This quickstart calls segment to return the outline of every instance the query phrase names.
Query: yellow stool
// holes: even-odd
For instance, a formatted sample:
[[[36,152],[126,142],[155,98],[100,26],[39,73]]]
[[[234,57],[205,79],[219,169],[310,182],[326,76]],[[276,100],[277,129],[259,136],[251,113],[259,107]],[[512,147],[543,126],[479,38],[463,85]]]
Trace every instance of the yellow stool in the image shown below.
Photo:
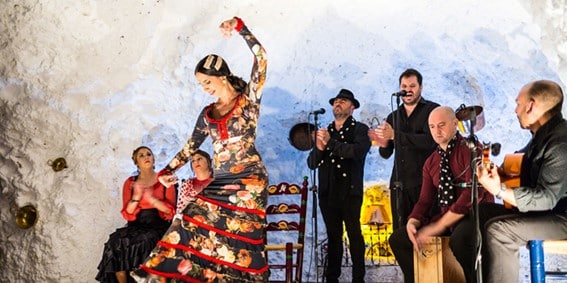
[[[423,246],[421,252],[414,251],[414,269],[415,283],[430,283],[434,282],[441,283],[465,283],[466,281],[462,268],[454,256],[449,246],[449,237],[430,237]]]

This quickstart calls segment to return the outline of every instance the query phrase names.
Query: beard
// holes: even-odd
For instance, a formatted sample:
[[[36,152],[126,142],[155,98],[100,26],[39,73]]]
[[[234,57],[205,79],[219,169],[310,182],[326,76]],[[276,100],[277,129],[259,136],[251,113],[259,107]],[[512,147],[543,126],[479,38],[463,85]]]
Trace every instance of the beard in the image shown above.
[[[405,99],[403,103],[403,104],[409,106],[413,106],[417,104],[420,100],[421,99],[421,95],[419,94],[417,95],[414,93],[410,100],[406,102]]]
[[[344,111],[339,112],[337,111],[333,111],[334,116],[336,120],[343,120],[349,117],[350,115],[349,113],[345,113]]]

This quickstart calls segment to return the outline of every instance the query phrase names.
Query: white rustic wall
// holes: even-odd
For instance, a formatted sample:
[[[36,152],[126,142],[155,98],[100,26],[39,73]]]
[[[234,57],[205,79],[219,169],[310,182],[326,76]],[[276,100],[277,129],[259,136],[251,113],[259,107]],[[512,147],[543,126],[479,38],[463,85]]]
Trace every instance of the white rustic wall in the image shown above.
[[[460,104],[484,106],[486,125],[478,134],[480,140],[503,143],[503,153],[522,147],[530,136],[519,128],[513,112],[515,94],[524,83],[541,77],[567,83],[567,47],[566,4],[564,0],[541,0],[385,1],[342,0],[336,1],[202,1],[164,0],[136,1],[64,1],[5,0],[0,3],[0,218],[0,282],[92,282],[107,234],[125,223],[120,216],[120,188],[124,179],[135,169],[130,159],[131,151],[140,144],[150,145],[158,155],[158,167],[163,166],[184,143],[201,108],[211,102],[193,78],[193,67],[201,57],[214,52],[225,57],[236,75],[248,76],[252,58],[241,37],[223,39],[216,28],[221,21],[235,15],[241,16],[269,52],[269,70],[257,141],[273,182],[298,181],[309,172],[305,165],[306,153],[295,150],[288,142],[289,129],[297,123],[307,121],[307,112],[322,107],[329,108],[328,101],[341,88],[351,88],[363,105],[355,116],[366,123],[374,117],[384,117],[391,109],[391,94],[398,89],[397,77],[405,68],[414,67],[424,73],[424,97],[457,108]],[[16,227],[9,207],[29,204],[38,208],[40,219],[33,228],[25,230]],[[366,182],[388,180],[392,160],[382,160],[374,148],[368,157]],[[59,157],[66,158],[69,168],[55,173],[48,163]],[[331,120],[329,112],[321,117],[323,126]],[[324,239],[324,229],[321,223],[319,234]]]

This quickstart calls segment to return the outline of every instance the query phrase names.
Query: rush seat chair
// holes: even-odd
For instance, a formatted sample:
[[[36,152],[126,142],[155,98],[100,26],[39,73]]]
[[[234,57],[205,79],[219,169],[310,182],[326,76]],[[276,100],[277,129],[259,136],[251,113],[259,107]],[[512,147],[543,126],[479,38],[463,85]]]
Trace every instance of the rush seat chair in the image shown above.
[[[277,283],[284,282],[289,283],[294,282],[298,283],[301,282],[304,250],[306,218],[308,184],[307,177],[304,177],[302,185],[292,184],[284,182],[277,185],[270,185],[268,188],[268,202],[266,212],[267,222],[267,226],[264,231],[266,241],[265,252],[271,274],[269,282]],[[270,279],[274,277],[278,277],[273,280]],[[285,275],[281,278],[282,273]]]

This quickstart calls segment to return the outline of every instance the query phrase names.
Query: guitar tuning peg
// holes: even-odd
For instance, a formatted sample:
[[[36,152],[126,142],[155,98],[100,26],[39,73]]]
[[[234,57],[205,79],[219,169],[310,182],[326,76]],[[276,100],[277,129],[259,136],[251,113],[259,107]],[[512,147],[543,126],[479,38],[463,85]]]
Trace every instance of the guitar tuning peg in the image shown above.
[[[501,144],[499,143],[493,143],[491,146],[491,154],[494,156],[500,155],[499,154],[501,150]]]

